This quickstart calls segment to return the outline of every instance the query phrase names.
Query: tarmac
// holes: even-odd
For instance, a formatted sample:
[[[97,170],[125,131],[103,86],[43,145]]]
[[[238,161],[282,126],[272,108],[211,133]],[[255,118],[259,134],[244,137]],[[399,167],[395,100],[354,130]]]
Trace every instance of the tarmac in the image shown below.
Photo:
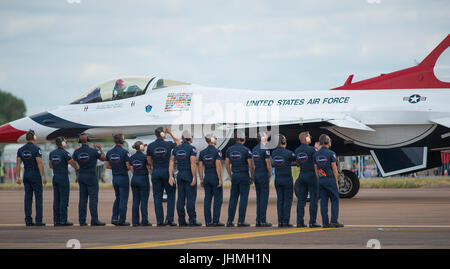
[[[69,245],[83,248],[116,248],[120,249],[139,248],[176,248],[189,249],[198,248],[247,249],[309,248],[364,249],[368,247],[375,248],[450,248],[450,188],[396,189],[361,189],[357,196],[351,199],[340,199],[340,221],[346,225],[341,229],[277,228],[276,194],[275,189],[271,188],[267,217],[274,227],[266,228],[254,227],[256,212],[256,199],[255,190],[251,188],[246,221],[252,223],[252,227],[240,228],[210,227],[117,227],[110,224],[104,227],[81,227],[77,225],[78,213],[78,190],[71,190],[69,210],[69,220],[77,224],[72,227],[53,227],[52,210],[52,189],[44,190],[44,219],[47,227],[25,227],[24,222],[23,204],[24,194],[22,190],[0,190],[0,248],[5,249],[28,248],[36,249],[65,248]],[[99,216],[102,221],[110,222],[114,197],[113,189],[101,189],[99,196]],[[203,212],[203,189],[199,187],[196,206],[198,220],[204,223]],[[229,188],[224,190],[224,201],[222,207],[221,221],[226,222],[228,208]],[[149,203],[149,219],[155,225],[154,205],[151,193]],[[291,223],[296,224],[296,198],[294,198],[291,214]],[[127,220],[131,221],[131,192],[130,194]],[[307,204],[305,222],[309,222],[309,213]],[[321,216],[318,212],[317,222],[321,224]]]

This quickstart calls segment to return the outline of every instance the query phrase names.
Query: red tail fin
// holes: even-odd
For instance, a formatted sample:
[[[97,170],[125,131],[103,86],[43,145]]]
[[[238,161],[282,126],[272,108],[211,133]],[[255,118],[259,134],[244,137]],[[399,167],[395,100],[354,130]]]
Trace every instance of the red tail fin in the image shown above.
[[[343,86],[332,89],[335,90],[360,90],[383,89],[414,89],[437,88],[450,88],[450,82],[441,81],[435,76],[434,69],[435,65],[438,59],[442,54],[450,45],[450,33],[419,65],[409,68],[386,74],[383,74],[377,77],[372,78],[353,83],[351,83],[350,77]]]

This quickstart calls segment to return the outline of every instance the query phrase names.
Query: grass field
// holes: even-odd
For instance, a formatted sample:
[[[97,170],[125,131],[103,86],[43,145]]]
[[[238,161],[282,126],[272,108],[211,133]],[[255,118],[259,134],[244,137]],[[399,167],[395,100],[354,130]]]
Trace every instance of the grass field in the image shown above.
[[[410,178],[397,177],[393,178],[371,179],[360,179],[360,187],[363,188],[416,188],[427,187],[450,186],[450,177],[439,177],[417,178]]]

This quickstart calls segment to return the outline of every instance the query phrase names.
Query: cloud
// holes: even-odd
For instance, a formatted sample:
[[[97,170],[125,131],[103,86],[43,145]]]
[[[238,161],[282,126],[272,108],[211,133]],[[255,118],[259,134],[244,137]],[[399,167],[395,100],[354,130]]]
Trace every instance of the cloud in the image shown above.
[[[271,52],[262,54],[260,57],[266,59],[290,59],[300,57],[319,57],[338,53],[344,49],[344,46],[336,45],[328,43],[314,43],[316,44],[311,44],[307,46],[292,50],[280,51]]]
[[[121,69],[112,65],[95,63],[90,63],[82,66],[82,67],[79,74],[80,79],[84,80],[85,81],[92,81],[93,79],[104,78],[113,78],[122,75],[120,74]]]

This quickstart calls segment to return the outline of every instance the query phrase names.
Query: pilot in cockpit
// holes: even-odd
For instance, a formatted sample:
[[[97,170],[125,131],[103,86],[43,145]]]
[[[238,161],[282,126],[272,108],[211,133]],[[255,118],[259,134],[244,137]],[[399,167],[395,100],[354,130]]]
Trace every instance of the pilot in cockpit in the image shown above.
[[[125,85],[123,79],[118,79],[115,84],[112,95],[112,99],[115,100],[123,98],[123,96],[125,93],[126,86]]]
[[[113,90],[112,99],[115,100],[126,98],[139,95],[142,91],[142,90],[139,86],[135,85],[130,85],[132,86],[127,87],[127,85],[125,84],[123,79],[118,79],[116,82]]]

